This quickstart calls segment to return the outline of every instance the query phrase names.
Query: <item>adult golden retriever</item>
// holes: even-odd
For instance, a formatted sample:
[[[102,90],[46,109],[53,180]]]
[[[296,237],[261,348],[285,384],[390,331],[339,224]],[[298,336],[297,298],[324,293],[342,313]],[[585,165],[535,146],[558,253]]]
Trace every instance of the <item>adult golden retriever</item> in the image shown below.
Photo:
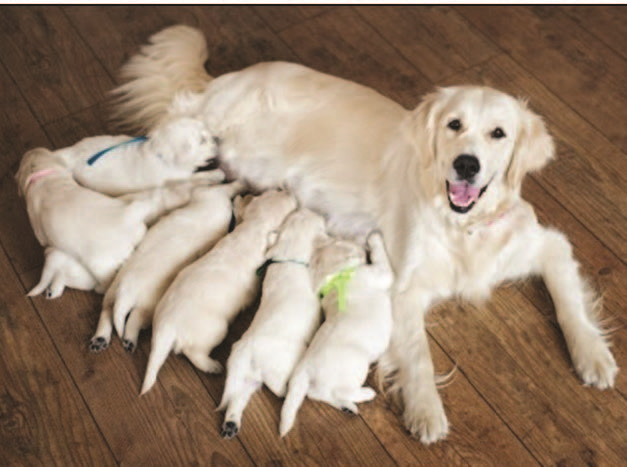
[[[541,118],[528,109],[525,103],[491,88],[475,86],[445,87],[426,96],[417,108],[411,112],[369,88],[294,64],[280,62],[262,63],[214,79],[202,68],[208,52],[203,34],[188,26],[174,26],[157,33],[122,70],[128,82],[116,90],[121,100],[118,106],[119,117],[150,129],[169,112],[200,116],[220,139],[222,167],[232,176],[241,177],[261,189],[278,185],[289,185],[304,205],[325,213],[331,230],[361,236],[374,227],[382,230],[396,277],[393,289],[394,329],[391,344],[379,367],[383,373],[393,374],[404,400],[404,420],[407,428],[426,444],[444,438],[449,427],[437,389],[423,318],[434,302],[455,295],[473,299],[487,297],[498,283],[535,274],[542,275],[551,294],[575,368],[585,383],[600,388],[612,387],[618,368],[596,319],[593,298],[579,272],[565,235],[539,225],[531,206],[520,198],[521,181],[527,172],[541,168],[554,156],[554,145]]]

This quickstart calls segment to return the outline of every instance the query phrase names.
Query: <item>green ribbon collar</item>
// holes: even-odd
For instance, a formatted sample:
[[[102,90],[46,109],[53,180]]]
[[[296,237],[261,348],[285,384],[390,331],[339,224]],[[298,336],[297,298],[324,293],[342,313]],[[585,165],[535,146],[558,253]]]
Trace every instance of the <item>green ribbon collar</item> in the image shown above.
[[[338,308],[341,313],[347,310],[347,287],[353,278],[357,268],[356,266],[352,266],[343,269],[336,273],[327,277],[325,282],[319,290],[319,297],[321,299],[328,295],[332,290],[336,290],[338,298]]]

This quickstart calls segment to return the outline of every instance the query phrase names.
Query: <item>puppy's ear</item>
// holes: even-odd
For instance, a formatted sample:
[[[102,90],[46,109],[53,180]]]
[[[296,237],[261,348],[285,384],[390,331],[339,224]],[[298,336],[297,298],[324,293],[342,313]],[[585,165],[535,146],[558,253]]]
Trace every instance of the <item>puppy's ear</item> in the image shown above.
[[[411,134],[410,138],[416,150],[421,169],[428,169],[435,161],[436,152],[435,149],[435,138],[437,130],[437,116],[446,98],[449,93],[448,88],[438,88],[437,90],[424,96],[421,102],[418,106],[412,113],[410,127]]]
[[[524,101],[519,101],[521,108],[522,115],[521,126],[518,134],[516,143],[509,166],[506,173],[506,182],[509,187],[515,190],[519,189],[522,183],[524,176],[529,172],[541,169],[550,160],[555,156],[555,148],[553,140],[547,130],[544,122],[541,117],[529,110]]]

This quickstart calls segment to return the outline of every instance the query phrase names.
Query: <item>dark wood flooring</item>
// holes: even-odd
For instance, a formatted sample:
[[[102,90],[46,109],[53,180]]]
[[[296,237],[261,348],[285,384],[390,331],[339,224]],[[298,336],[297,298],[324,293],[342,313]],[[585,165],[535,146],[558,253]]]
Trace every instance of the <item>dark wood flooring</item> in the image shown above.
[[[623,6],[223,6],[1,6],[0,11],[0,465],[14,466],[345,465],[627,465],[627,313],[627,8]],[[431,344],[437,370],[444,373],[457,366],[455,377],[441,392],[452,428],[448,440],[426,447],[406,434],[398,418],[381,397],[362,406],[360,415],[354,418],[312,401],[304,403],[295,431],[283,441],[277,433],[280,401],[265,390],[254,396],[245,415],[243,431],[237,440],[223,441],[218,437],[222,414],[215,412],[225,378],[198,373],[183,357],[169,357],[155,389],[142,399],[137,396],[149,348],[149,334],[143,334],[137,353],[128,356],[116,340],[104,354],[90,354],[86,347],[98,319],[101,296],[69,290],[59,300],[27,299],[24,293],[37,281],[44,255],[32,232],[13,177],[23,152],[37,146],[59,148],[91,135],[118,132],[109,122],[108,92],[115,86],[119,67],[153,33],[173,23],[188,23],[205,31],[210,49],[209,71],[216,75],[265,60],[291,60],[374,87],[409,108],[436,85],[483,83],[529,99],[532,108],[544,116],[557,143],[558,157],[547,169],[526,179],[523,195],[535,205],[541,221],[567,232],[584,272],[604,295],[605,313],[620,371],[615,389],[602,392],[584,387],[575,375],[547,293],[541,282],[531,281],[497,289],[492,300],[480,308],[448,302],[429,316]],[[215,352],[224,362],[230,344],[250,319],[250,312],[236,322],[229,341]]]

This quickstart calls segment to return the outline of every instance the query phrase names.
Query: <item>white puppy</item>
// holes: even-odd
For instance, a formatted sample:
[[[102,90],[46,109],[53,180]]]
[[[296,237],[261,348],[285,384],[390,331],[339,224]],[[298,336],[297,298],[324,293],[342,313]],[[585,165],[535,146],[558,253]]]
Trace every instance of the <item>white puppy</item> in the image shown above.
[[[147,228],[146,223],[155,219],[168,210],[173,209],[189,201],[193,182],[180,182],[174,186],[160,188],[138,193],[125,199],[112,198],[78,185],[58,154],[43,148],[38,148],[25,153],[16,176],[20,192],[24,195],[31,225],[40,244],[60,251],[48,250],[41,281],[30,294],[48,289],[46,295],[51,298],[60,295],[64,281],[68,279],[67,285],[79,285],[81,289],[92,288],[101,294],[108,287],[120,265],[127,259],[143,237]],[[89,274],[95,281],[91,288]]]
[[[195,188],[189,203],[164,217],[151,227],[138,247],[120,269],[104,297],[100,323],[90,344],[90,349],[95,352],[105,349],[110,342],[112,317],[119,336],[123,337],[124,346],[126,350],[131,352],[135,349],[139,332],[151,324],[156,305],[178,272],[194,260],[208,251],[223,237],[227,234],[232,215],[232,198],[246,187],[243,182],[234,182],[227,185]]]
[[[221,433],[224,438],[233,438],[240,431],[242,414],[252,394],[264,384],[277,396],[284,396],[287,382],[295,365],[300,359],[320,322],[320,305],[313,286],[309,270],[309,263],[313,250],[320,242],[327,241],[324,218],[303,207],[291,214],[280,229],[278,240],[268,252],[260,305],[250,326],[239,341],[233,345],[227,364],[227,376],[220,409],[226,409],[225,419]]]
[[[214,78],[203,67],[208,51],[201,31],[185,26],[173,26],[158,33],[123,69],[130,81],[116,90],[123,100],[117,111],[129,122],[150,127],[165,118],[176,94],[183,90],[195,91],[184,105],[189,114],[204,118],[220,141],[220,159],[224,168],[259,188],[286,185],[306,208],[321,210],[328,216],[327,229],[361,235],[376,227],[382,231],[396,277],[392,292],[395,327],[382,370],[394,375],[404,400],[405,426],[427,444],[446,437],[449,427],[437,387],[423,318],[434,303],[452,297],[487,298],[493,288],[503,282],[540,274],[546,282],[576,371],[586,384],[602,389],[613,386],[618,369],[599,321],[592,297],[580,273],[569,242],[563,234],[538,224],[531,206],[521,198],[522,179],[528,172],[540,169],[554,156],[554,144],[541,118],[529,109],[525,102],[486,86],[458,86],[440,89],[426,96],[415,110],[406,109],[372,89],[292,63],[278,62],[262,63]]]
[[[185,180],[192,177],[205,179],[209,182],[219,183],[224,175],[218,171],[204,172],[196,172],[205,168],[210,160],[216,157],[217,149],[216,142],[202,121],[196,118],[171,116],[151,131],[147,137],[133,138],[129,136],[99,136],[86,138],[72,146],[55,151],[64,160],[78,182],[83,186],[111,196],[115,196],[161,186],[168,181]]]
[[[264,261],[270,233],[279,227],[283,220],[296,206],[295,198],[288,192],[271,190],[252,200],[243,213],[241,223],[228,235],[219,241],[211,251],[181,271],[158,304],[154,317],[151,350],[141,394],[146,393],[154,384],[158,372],[170,352],[182,353],[196,366],[206,372],[219,372],[223,369],[220,363],[210,358],[209,354],[226,336],[229,324],[239,311],[250,305],[258,292],[259,278],[255,272]]]
[[[281,412],[280,435],[285,436],[293,425],[297,412],[305,397],[323,401],[339,409],[357,414],[357,403],[370,400],[377,395],[372,388],[362,387],[367,377],[370,364],[379,358],[388,345],[392,329],[392,308],[390,294],[393,276],[381,235],[373,232],[368,239],[372,265],[348,263],[339,272],[336,268],[328,269],[329,261],[336,262],[344,247],[336,243],[323,248],[319,253],[320,258],[312,266],[315,270],[315,283],[322,287],[322,303],[325,316],[325,321],[314,337],[304,356],[294,371]]]

